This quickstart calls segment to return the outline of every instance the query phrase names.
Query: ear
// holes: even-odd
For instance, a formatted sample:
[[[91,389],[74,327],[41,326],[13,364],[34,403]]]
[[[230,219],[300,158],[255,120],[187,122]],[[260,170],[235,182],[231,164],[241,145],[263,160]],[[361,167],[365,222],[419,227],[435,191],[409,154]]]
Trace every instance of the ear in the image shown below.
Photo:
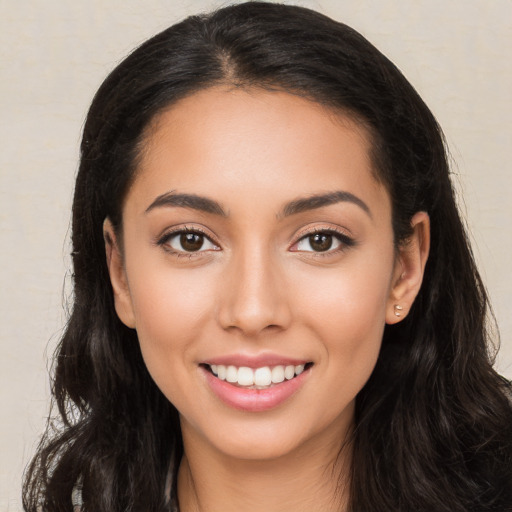
[[[135,318],[122,255],[110,218],[106,218],[103,225],[103,231],[107,263],[109,273],[114,296],[115,306],[116,312],[120,320],[128,327],[135,328]]]
[[[393,279],[386,311],[386,324],[396,324],[406,317],[421,287],[422,281],[430,247],[430,221],[427,212],[417,212],[411,220],[412,234],[399,249],[395,264]]]

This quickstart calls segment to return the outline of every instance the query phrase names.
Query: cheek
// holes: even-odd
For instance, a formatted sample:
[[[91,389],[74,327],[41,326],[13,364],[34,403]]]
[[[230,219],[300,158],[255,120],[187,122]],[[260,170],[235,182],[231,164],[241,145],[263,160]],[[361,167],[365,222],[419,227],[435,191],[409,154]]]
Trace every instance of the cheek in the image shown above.
[[[348,265],[344,268],[321,270],[309,275],[306,271],[295,283],[296,290],[295,294],[301,301],[304,313],[314,319],[323,319],[326,325],[336,325],[336,318],[345,325],[347,329],[361,329],[363,332],[376,322],[382,324],[385,320],[386,307],[390,291],[390,281],[392,269],[392,265],[383,262],[379,265]]]
[[[329,361],[329,366],[339,371],[343,365],[343,375],[356,379],[360,375],[363,379],[362,386],[372,371],[379,353],[385,324],[387,304],[390,290],[390,281],[392,269],[392,257],[380,258],[376,265],[371,257],[366,261],[360,260],[357,265],[347,265],[333,271],[317,272],[314,279],[305,275],[300,281],[301,290],[295,290],[300,302],[300,314],[305,320],[310,330],[316,332],[322,340],[324,347],[324,355]]]
[[[138,330],[149,334],[151,338],[158,338],[158,332],[173,332],[177,339],[186,338],[192,334],[194,330],[200,326],[201,319],[205,317],[211,306],[214,294],[212,280],[204,269],[186,270],[182,271],[168,268],[164,265],[154,265],[152,268],[136,275],[136,281],[130,283],[130,290]]]
[[[182,381],[171,377],[185,374],[190,368],[186,365],[195,366],[197,360],[194,356],[196,344],[201,337],[205,324],[211,316],[211,307],[214,294],[210,282],[199,268],[191,272],[170,271],[167,267],[154,265],[151,269],[137,275],[137,279],[130,283],[130,289],[135,316],[137,332],[142,353],[147,367],[154,380],[164,393],[171,399],[172,389]]]

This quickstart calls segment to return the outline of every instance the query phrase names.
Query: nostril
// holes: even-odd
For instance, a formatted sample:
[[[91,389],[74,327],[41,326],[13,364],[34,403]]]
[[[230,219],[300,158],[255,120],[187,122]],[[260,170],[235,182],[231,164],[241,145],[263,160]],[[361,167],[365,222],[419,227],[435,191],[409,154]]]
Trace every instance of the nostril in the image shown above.
[[[281,330],[283,328],[276,324],[271,324],[264,328],[264,330],[271,331]]]

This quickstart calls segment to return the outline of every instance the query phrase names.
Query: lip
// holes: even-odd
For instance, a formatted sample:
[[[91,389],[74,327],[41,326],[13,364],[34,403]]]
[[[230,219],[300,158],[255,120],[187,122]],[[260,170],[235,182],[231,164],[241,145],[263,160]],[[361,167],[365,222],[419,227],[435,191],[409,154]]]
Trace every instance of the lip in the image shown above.
[[[305,365],[308,361],[307,359],[297,359],[270,353],[269,354],[249,355],[239,354],[227,355],[213,358],[203,361],[202,364],[213,365],[220,365],[241,367],[242,366],[254,369],[266,366],[291,365],[295,366],[303,364]]]
[[[252,412],[260,412],[269,410],[277,407],[294,395],[303,386],[310,374],[310,368],[306,369],[299,375],[290,380],[277,384],[265,389],[250,389],[236,386],[226,381],[221,380],[204,367],[200,367],[210,388],[217,397],[230,407],[243,411]],[[259,366],[254,366],[254,368],[272,365],[270,363]],[[227,364],[213,362],[210,364]],[[218,359],[223,361],[226,359]]]

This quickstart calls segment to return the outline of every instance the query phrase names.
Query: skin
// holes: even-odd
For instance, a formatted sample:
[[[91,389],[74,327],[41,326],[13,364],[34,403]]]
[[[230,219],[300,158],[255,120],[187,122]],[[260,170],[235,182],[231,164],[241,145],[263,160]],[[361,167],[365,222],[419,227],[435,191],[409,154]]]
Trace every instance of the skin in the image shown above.
[[[412,220],[413,234],[407,245],[394,247],[389,192],[375,179],[369,156],[370,140],[365,130],[354,121],[307,100],[283,92],[213,87],[181,100],[156,118],[149,130],[137,175],[123,206],[123,248],[119,246],[108,218],[104,225],[108,261],[118,315],[126,325],[136,329],[146,365],[156,383],[180,413],[185,453],[179,472],[178,489],[181,511],[344,510],[347,498],[345,474],[350,465],[350,444],[344,444],[352,428],[355,398],[368,379],[377,360],[385,324],[403,320],[420,287],[429,246],[428,215],[419,211]],[[313,363],[298,391],[278,407],[259,412],[240,411],[225,404],[209,389],[201,362],[229,354],[258,355],[267,353],[307,360]],[[152,205],[158,197],[168,193],[201,195],[217,202],[225,214],[201,211],[186,205]],[[286,205],[299,199],[339,191],[347,192],[361,202],[345,200],[287,215]],[[184,252],[178,235],[162,241],[162,236],[176,229],[198,229],[207,237],[200,251]],[[340,234],[328,251],[315,251],[309,235],[332,230]],[[401,316],[395,316],[395,304],[402,305]]]

